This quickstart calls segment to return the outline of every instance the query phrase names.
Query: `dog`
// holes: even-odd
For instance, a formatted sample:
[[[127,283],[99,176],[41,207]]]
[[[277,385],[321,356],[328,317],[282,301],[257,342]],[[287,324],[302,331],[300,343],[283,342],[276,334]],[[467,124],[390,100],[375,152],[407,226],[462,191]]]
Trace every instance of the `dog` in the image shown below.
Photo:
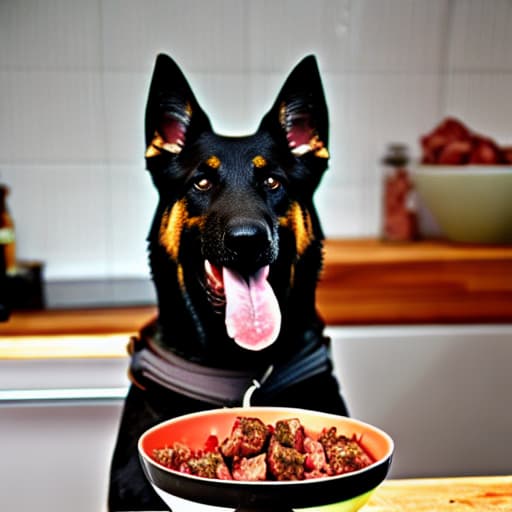
[[[149,263],[157,297],[158,313],[130,342],[132,384],[126,397],[112,459],[108,502],[110,511],[168,510],[147,481],[138,459],[137,442],[142,432],[160,422],[186,413],[226,406],[261,405],[297,407],[344,415],[348,414],[329,356],[329,340],[324,334],[324,322],[316,308],[315,293],[322,268],[324,235],[312,197],[328,166],[328,111],[316,57],[309,54],[292,69],[273,104],[252,136],[228,137],[215,133],[205,112],[201,108],[180,68],[168,55],[160,54],[156,59],[145,113],[146,165],[160,197],[148,236]]]

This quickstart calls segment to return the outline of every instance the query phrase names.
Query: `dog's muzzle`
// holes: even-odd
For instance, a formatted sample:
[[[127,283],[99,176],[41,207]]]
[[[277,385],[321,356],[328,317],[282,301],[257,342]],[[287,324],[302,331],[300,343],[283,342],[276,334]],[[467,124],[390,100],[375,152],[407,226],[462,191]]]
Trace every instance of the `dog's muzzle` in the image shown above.
[[[221,256],[220,260],[223,265],[236,270],[243,274],[252,274],[264,266],[269,264],[276,259],[278,250],[277,241],[272,229],[270,225],[263,220],[255,219],[247,219],[240,216],[229,221],[226,226],[223,234],[222,241]]]
[[[278,337],[281,326],[281,313],[277,298],[268,280],[271,264],[277,257],[277,237],[273,232],[273,227],[262,219],[253,219],[242,217],[233,217],[225,223],[225,227],[221,234],[207,231],[205,235],[205,273],[209,299],[213,306],[219,309],[223,307],[227,334],[240,346],[249,350],[259,351],[271,345]]]

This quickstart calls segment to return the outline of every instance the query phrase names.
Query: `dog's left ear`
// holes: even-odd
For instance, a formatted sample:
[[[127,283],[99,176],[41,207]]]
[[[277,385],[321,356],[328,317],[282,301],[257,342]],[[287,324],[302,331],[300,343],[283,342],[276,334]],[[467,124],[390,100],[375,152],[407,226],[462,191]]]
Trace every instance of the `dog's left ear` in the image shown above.
[[[197,101],[184,75],[174,60],[163,53],[157,56],[148,97],[145,116],[146,158],[151,158],[162,155],[171,156],[179,154],[185,145],[192,142],[204,131],[211,130],[211,123]]]
[[[299,62],[287,78],[273,106],[263,119],[259,129],[266,129],[276,137],[285,136],[289,148],[293,155],[300,158],[304,155],[310,155],[326,161],[329,157],[327,146],[329,125],[328,112],[321,79],[316,59],[313,55],[309,55]]]

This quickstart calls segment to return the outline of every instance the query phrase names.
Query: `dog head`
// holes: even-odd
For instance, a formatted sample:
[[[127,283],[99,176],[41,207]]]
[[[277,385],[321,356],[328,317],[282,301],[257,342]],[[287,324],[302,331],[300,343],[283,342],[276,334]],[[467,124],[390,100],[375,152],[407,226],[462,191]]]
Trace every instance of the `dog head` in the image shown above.
[[[268,352],[286,344],[289,339],[319,320],[315,310],[315,289],[321,265],[322,232],[313,201],[313,195],[328,164],[328,115],[321,81],[315,57],[309,55],[297,65],[286,80],[274,103],[253,135],[237,137],[222,136],[213,131],[209,120],[177,65],[167,55],[158,55],[155,65],[146,110],[146,163],[159,194],[159,202],[149,236],[150,262],[159,304],[159,319],[163,342],[191,357],[206,359],[238,352]]]

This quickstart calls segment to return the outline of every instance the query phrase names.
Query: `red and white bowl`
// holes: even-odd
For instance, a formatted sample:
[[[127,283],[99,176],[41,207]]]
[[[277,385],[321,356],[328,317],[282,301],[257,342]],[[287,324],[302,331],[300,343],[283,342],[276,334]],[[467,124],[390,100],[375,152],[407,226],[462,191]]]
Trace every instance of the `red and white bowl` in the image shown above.
[[[356,512],[367,502],[373,492],[388,475],[394,449],[394,443],[390,436],[379,428],[356,419],[302,409],[267,407],[251,407],[247,408],[223,408],[186,415],[159,424],[145,432],[140,438],[138,446],[140,459],[146,475],[154,489],[174,512],[217,512],[250,509],[254,511],[267,511],[280,509],[286,511],[301,509],[318,510],[335,505],[337,512]],[[157,462],[153,457],[153,450],[181,442],[194,449],[200,449],[209,435],[216,435],[220,441],[228,436],[237,416],[259,417],[265,424],[273,424],[282,419],[298,418],[309,435],[319,434],[323,428],[336,427],[338,434],[356,435],[364,449],[371,454],[375,462],[363,469],[340,475],[299,481],[275,481],[255,482],[209,479],[175,471]]]

